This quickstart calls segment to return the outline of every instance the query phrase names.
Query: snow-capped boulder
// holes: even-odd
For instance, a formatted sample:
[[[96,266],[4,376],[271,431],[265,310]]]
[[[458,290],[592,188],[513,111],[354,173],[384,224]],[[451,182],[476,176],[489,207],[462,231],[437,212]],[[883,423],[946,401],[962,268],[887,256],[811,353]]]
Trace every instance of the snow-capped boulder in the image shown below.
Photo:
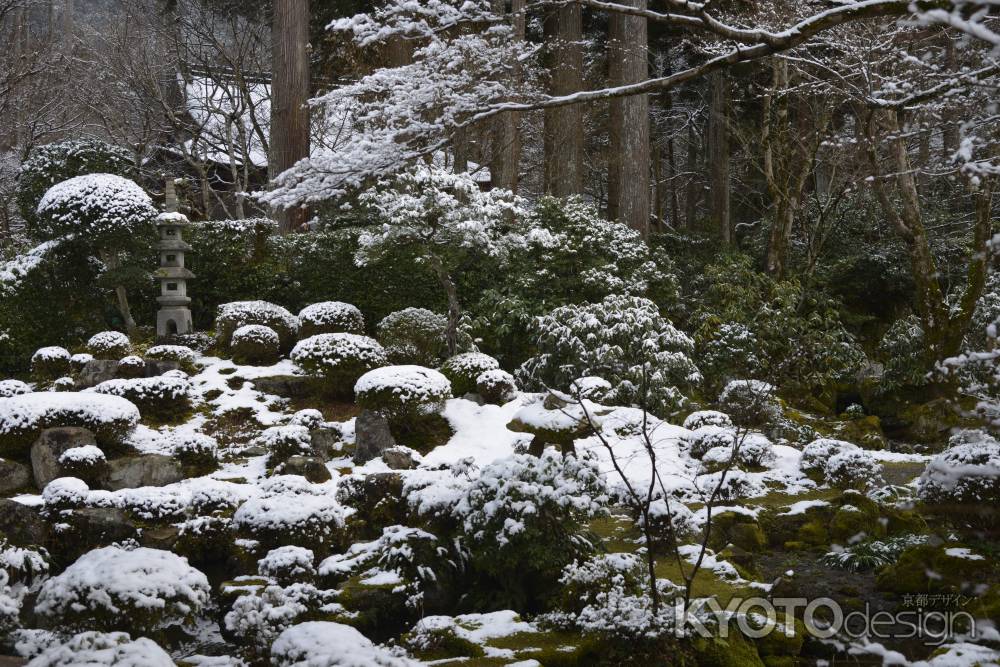
[[[30,485],[32,480],[31,470],[27,465],[14,461],[0,458],[0,496],[8,496]]]
[[[0,456],[25,459],[32,444],[46,428],[73,426],[85,428],[93,432],[99,445],[104,449],[120,447],[139,421],[139,410],[133,403],[119,396],[73,392],[53,393],[45,392],[28,394],[0,399]]]
[[[328,301],[314,304],[305,307],[299,312],[300,329],[299,334],[301,338],[305,338],[324,333],[341,333],[364,334],[364,318],[360,310],[354,305],[337,301]]]
[[[49,482],[60,477],[79,477],[67,472],[61,462],[61,457],[66,451],[77,448],[92,447],[96,449],[96,439],[93,433],[87,429],[75,427],[50,428],[42,432],[39,437],[31,446],[30,457],[35,482],[38,489],[44,489]]]

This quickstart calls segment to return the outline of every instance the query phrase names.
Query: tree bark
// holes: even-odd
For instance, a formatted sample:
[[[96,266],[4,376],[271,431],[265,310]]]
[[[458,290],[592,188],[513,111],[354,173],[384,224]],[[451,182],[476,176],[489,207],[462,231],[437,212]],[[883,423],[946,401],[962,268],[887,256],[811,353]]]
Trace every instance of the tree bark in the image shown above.
[[[493,128],[491,154],[491,170],[492,184],[496,187],[516,192],[518,188],[522,145],[520,126],[521,113],[517,112],[500,114]],[[526,0],[512,0],[510,13],[513,30],[513,39],[518,42],[524,42],[526,34],[526,24],[525,20]],[[523,76],[522,68],[517,61],[511,64],[511,86],[514,91],[518,89]],[[494,10],[499,14],[505,12],[505,0],[493,0]]]
[[[454,356],[458,350],[458,331],[461,315],[461,308],[456,284],[438,257],[432,257],[431,264],[446,294],[448,303],[448,319],[446,329],[446,344],[449,356]]]
[[[709,215],[711,228],[718,233],[724,244],[728,245],[731,241],[730,172],[730,142],[728,122],[730,90],[727,73],[717,70],[710,75],[710,99],[708,145],[708,157],[710,177],[709,198]]]
[[[270,158],[269,174],[272,179],[309,155],[310,145],[309,111],[307,105],[310,93],[309,82],[309,0],[275,0],[273,6],[272,43],[272,82]],[[301,207],[279,212],[281,232],[286,233],[300,228],[307,218],[307,211]]]
[[[608,184],[609,218],[618,220],[639,232],[643,238],[648,237],[650,212],[650,131],[648,94],[612,99],[609,104],[609,165]],[[615,87],[640,82],[648,79],[647,38],[647,22],[646,18],[615,12],[609,17],[609,83]],[[623,4],[642,10],[646,10],[646,0],[622,0]]]
[[[137,325],[131,312],[126,290],[124,286],[119,285],[114,288],[120,313],[122,316],[126,331],[131,338],[137,333]],[[109,251],[102,251],[102,258],[108,269],[112,271],[120,267],[117,255],[113,252]]]
[[[583,193],[583,108],[578,103],[546,109],[544,115],[544,188],[546,193],[559,197]],[[550,93],[554,96],[563,96],[583,90],[582,7],[576,4],[569,4],[551,11],[545,22],[545,37],[550,50],[549,57]]]
[[[688,134],[686,144],[686,158],[685,167],[687,178],[685,190],[685,225],[688,230],[694,230],[697,223],[697,205],[699,197],[696,176],[698,172],[699,144],[693,117],[689,121]]]

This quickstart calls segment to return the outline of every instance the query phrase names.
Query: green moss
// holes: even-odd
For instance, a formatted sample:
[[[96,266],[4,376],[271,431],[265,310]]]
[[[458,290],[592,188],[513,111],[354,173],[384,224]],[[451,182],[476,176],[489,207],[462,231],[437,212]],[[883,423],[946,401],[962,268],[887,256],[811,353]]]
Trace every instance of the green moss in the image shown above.
[[[935,545],[925,544],[912,547],[903,552],[896,562],[885,568],[876,578],[876,589],[901,594],[936,593],[966,593],[975,587],[997,578],[993,560],[986,558],[978,560],[947,555],[946,549],[959,548],[957,544],[949,543],[945,545]]]
[[[737,631],[730,631],[728,638],[724,639],[717,637],[695,639],[692,644],[695,660],[695,664],[699,667],[763,667],[764,663],[761,659],[754,644]]]
[[[436,447],[446,444],[454,433],[448,420],[439,414],[408,416],[390,419],[390,430],[397,444],[413,449],[422,454],[427,454]]]
[[[855,509],[851,506],[845,506],[838,509],[832,518],[829,525],[829,536],[835,542],[841,544],[852,542],[862,535],[870,538],[885,537],[885,525],[880,521],[878,514],[871,514],[860,509]]]
[[[755,518],[746,514],[738,512],[727,511],[713,516],[712,521],[712,531],[709,546],[716,551],[720,550],[729,544],[748,552],[756,552],[764,550],[767,545],[767,538]]]
[[[779,627],[766,635],[756,640],[757,650],[764,660],[765,664],[771,665],[770,658],[793,658],[801,653],[806,635],[806,628],[802,622],[795,618],[792,635],[788,637],[784,627]]]

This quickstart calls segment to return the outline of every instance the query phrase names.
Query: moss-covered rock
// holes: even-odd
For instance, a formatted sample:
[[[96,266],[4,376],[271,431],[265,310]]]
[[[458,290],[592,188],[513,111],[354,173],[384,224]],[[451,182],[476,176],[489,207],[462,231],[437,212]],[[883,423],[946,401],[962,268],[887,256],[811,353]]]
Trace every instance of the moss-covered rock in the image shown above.
[[[696,666],[701,667],[765,667],[755,645],[735,629],[731,629],[727,638],[714,637],[706,638],[697,638],[691,642]]]
[[[936,593],[968,593],[997,577],[993,561],[976,553],[973,549],[952,543],[942,544],[924,544],[911,547],[902,553],[897,561],[880,572],[876,581],[876,589],[901,594]]]
[[[763,551],[767,545],[767,539],[756,518],[749,514],[733,511],[725,511],[712,516],[712,530],[709,545],[712,549],[718,551],[730,544],[744,551],[751,552]]]

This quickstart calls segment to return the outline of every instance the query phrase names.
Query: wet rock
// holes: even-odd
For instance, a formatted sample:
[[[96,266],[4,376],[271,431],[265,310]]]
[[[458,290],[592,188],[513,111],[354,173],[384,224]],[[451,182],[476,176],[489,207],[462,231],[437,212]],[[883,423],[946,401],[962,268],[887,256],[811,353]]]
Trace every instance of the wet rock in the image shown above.
[[[48,523],[39,515],[36,509],[9,499],[0,499],[0,534],[16,546],[44,545],[48,542],[50,531]]]
[[[13,461],[5,459],[0,459],[0,496],[5,496],[10,495],[30,485],[32,477],[30,470],[26,465]]]
[[[388,421],[385,417],[373,411],[363,410],[355,420],[355,437],[356,445],[353,459],[356,464],[360,465],[380,456],[385,450],[396,446],[396,442],[392,435]]]
[[[339,428],[324,426],[311,429],[310,434],[311,445],[314,455],[325,461],[335,458],[342,452],[342,434]]]
[[[388,467],[394,470],[406,470],[415,468],[419,465],[420,455],[410,448],[397,446],[386,449],[382,452],[382,457]]]
[[[140,536],[140,532],[123,510],[112,508],[83,508],[73,510],[59,520],[62,526],[54,538],[61,547],[52,551],[53,556],[64,564],[68,564],[74,561],[81,555],[93,549],[128,540],[137,540]]]
[[[58,427],[44,430],[32,446],[30,454],[33,475],[36,487],[42,489],[54,479],[64,476],[62,468],[58,461],[59,457],[68,449],[90,445],[96,446],[96,439],[94,434],[87,429],[76,427]]]
[[[257,390],[266,394],[271,394],[283,397],[290,398],[306,396],[310,393],[309,379],[301,376],[271,376],[267,377],[253,378],[252,382]]]
[[[160,376],[169,371],[181,369],[181,365],[178,361],[164,360],[159,360],[145,359],[145,377],[155,377]]]
[[[109,461],[107,477],[104,481],[104,486],[110,490],[116,490],[149,486],[163,486],[181,481],[184,477],[183,470],[179,462],[170,457],[157,454],[145,454],[147,455],[129,456]]]
[[[316,483],[321,483],[331,479],[331,474],[323,462],[318,458],[309,456],[295,455],[289,458],[281,467],[281,474],[301,475],[306,478],[309,482]]]
[[[77,389],[89,388],[117,377],[119,362],[116,360],[101,360],[95,359],[88,362],[82,370],[76,380],[76,385]]]

